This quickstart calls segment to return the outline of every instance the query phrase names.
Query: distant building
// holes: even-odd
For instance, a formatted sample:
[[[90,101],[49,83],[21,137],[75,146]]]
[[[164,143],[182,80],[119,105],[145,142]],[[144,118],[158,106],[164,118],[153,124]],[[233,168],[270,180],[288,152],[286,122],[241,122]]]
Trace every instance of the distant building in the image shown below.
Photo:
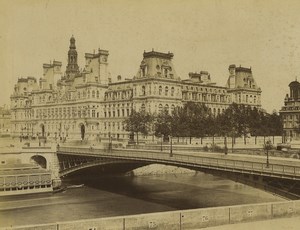
[[[8,107],[4,106],[2,107],[0,107],[0,136],[3,136],[10,135],[10,130],[11,126],[10,121],[11,123],[11,113]]]
[[[300,84],[297,80],[292,82],[289,85],[290,90],[290,94],[287,94],[284,100],[284,106],[280,109],[280,114],[282,117],[283,122],[284,142],[290,142],[290,141],[299,139],[300,135]]]
[[[74,37],[71,37],[66,70],[63,74],[61,69],[62,63],[57,61],[43,65],[45,75],[38,81],[34,78],[20,78],[11,97],[12,123],[12,132],[14,136],[39,137],[45,137],[60,140],[72,139],[81,140],[95,140],[107,139],[111,136],[120,140],[127,140],[129,134],[124,130],[123,123],[124,119],[130,115],[132,109],[139,111],[143,110],[152,113],[159,113],[164,110],[170,112],[177,106],[182,106],[187,100],[206,104],[214,115],[221,113],[233,102],[259,108],[261,107],[260,97],[262,92],[253,79],[251,68],[237,67],[233,64],[229,68],[229,78],[226,87],[219,86],[211,82],[211,75],[205,71],[197,73],[188,73],[188,80],[182,80],[177,74],[172,62],[173,54],[153,51],[143,53],[143,59],[134,78],[129,79],[118,76],[117,81],[112,82],[108,68],[108,51],[99,49],[97,53],[85,53],[86,64],[83,70],[79,69],[77,62],[77,54]]]

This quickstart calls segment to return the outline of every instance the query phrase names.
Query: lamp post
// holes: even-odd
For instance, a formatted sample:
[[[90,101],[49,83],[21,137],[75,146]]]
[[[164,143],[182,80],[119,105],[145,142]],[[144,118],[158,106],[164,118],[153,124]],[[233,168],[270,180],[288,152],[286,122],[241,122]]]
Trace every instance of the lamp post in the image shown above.
[[[174,156],[173,155],[172,148],[172,135],[170,135],[170,157]]]
[[[269,168],[269,150],[273,149],[272,148],[272,144],[270,140],[269,140],[264,144],[264,148],[266,151],[267,158],[266,163],[266,167]]]
[[[163,133],[161,136],[161,153],[163,149],[162,150],[163,137]]]

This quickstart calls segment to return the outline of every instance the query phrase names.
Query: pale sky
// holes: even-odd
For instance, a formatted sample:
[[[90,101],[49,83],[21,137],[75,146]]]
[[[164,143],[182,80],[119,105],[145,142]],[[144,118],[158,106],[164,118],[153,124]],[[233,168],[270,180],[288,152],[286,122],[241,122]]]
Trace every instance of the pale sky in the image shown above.
[[[80,68],[84,68],[84,53],[91,52],[99,48],[109,50],[109,69],[114,80],[118,74],[128,78],[135,76],[142,59],[143,50],[149,51],[153,48],[157,51],[174,53],[173,63],[178,75],[183,79],[188,78],[188,72],[206,70],[211,74],[212,80],[221,86],[225,86],[228,76],[228,65],[234,64],[252,68],[254,78],[262,90],[262,106],[271,113],[273,109],[279,110],[283,104],[284,96],[288,91],[288,84],[298,76],[300,81],[300,1],[294,0],[279,1],[263,0],[184,0],[179,1],[173,0],[122,0],[48,0],[24,0],[0,0],[0,105],[9,103],[9,98],[18,77],[35,76],[38,80],[42,75],[42,64],[54,59],[63,62],[63,71],[65,69],[70,36],[75,35]]]

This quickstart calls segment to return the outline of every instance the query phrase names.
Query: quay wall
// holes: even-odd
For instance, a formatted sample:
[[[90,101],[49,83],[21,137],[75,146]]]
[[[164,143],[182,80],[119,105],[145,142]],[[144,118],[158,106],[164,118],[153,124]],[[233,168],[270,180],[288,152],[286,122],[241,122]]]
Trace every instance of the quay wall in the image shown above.
[[[192,229],[196,229],[227,224],[256,221],[270,219],[285,217],[293,217],[300,216],[300,200],[296,201],[290,201],[256,204],[220,207],[186,210],[155,213],[113,217],[61,222],[40,225],[22,226],[12,226],[0,229],[2,230],[15,229],[22,230],[42,230],[46,229],[55,230],[80,230],[84,229],[89,230],[135,230],[152,229],[159,230],[172,229],[177,230]]]

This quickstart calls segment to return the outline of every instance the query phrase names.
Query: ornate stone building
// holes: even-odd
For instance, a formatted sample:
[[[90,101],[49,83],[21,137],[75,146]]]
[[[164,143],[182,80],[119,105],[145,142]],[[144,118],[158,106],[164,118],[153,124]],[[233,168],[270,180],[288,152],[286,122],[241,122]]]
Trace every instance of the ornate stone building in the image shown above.
[[[10,126],[11,117],[11,113],[9,109],[5,106],[1,107],[0,108],[0,136],[3,136],[10,135],[10,130],[11,124]]]
[[[38,84],[36,79],[31,77],[18,79],[14,92],[11,98],[12,118],[12,128],[14,136],[43,137],[63,140],[68,139],[107,139],[110,135],[114,138],[127,141],[128,135],[123,126],[123,120],[130,115],[132,109],[139,111],[143,110],[151,113],[158,113],[164,110],[171,112],[176,106],[180,106],[187,101],[193,101],[206,104],[214,114],[221,113],[233,102],[261,108],[260,100],[261,90],[254,81],[251,69],[230,65],[229,70],[229,78],[226,87],[221,87],[211,82],[210,74],[204,70],[199,73],[189,73],[188,80],[182,80],[177,74],[172,62],[173,53],[163,53],[154,51],[144,52],[142,61],[135,76],[131,79],[123,79],[119,75],[116,82],[112,82],[108,70],[108,51],[99,49],[97,53],[85,53],[86,64],[84,69],[80,71],[77,61],[77,54],[74,37],[71,37],[68,55],[68,63],[64,75],[61,69],[62,63],[57,61],[43,65],[44,73]]]
[[[300,122],[300,84],[297,80],[292,82],[289,85],[290,90],[290,94],[287,94],[284,100],[284,105],[280,111],[280,115],[282,116],[283,123],[284,139],[283,137],[284,142],[290,142],[294,140],[299,140],[300,134],[299,136],[300,130],[299,126]]]

